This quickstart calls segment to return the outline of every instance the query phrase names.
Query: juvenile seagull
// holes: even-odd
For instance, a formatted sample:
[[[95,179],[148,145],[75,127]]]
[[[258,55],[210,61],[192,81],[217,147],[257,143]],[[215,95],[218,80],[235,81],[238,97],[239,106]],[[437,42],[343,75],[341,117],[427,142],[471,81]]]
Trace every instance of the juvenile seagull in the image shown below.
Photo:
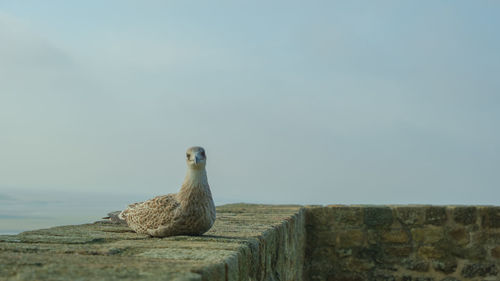
[[[203,147],[190,147],[186,153],[186,160],[188,168],[186,176],[180,190],[177,194],[170,194],[156,197],[147,201],[131,204],[126,210],[109,213],[107,219],[116,222],[126,222],[128,226],[138,233],[148,234],[155,237],[164,237],[178,235],[200,235],[208,231],[212,226],[216,218],[216,211],[209,186],[205,167],[207,158]]]

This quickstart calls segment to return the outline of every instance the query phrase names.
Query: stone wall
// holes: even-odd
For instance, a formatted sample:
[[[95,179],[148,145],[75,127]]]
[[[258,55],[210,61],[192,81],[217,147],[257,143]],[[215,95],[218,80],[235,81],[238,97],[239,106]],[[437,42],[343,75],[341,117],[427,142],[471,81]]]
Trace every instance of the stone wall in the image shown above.
[[[64,226],[25,232],[18,235],[0,235],[0,280],[120,280],[229,281],[234,280],[305,281],[375,281],[379,280],[398,281],[500,281],[500,207],[464,206],[314,206],[305,207],[295,206],[234,204],[217,207],[217,222],[207,234],[198,237],[184,236],[157,238],[135,233],[126,226],[100,222],[82,225]]]
[[[343,206],[335,205],[324,207],[308,207],[306,214],[307,244],[305,270],[305,280],[349,281],[364,280],[433,281],[500,280],[500,207],[470,206]]]
[[[91,224],[64,226],[25,232],[18,235],[0,235],[0,280],[18,281],[47,280],[169,280],[180,281],[293,280],[302,280],[305,248],[305,212],[301,206],[275,206],[240,204],[234,204],[217,207],[217,221],[210,231],[202,236],[182,236],[163,238],[155,238],[135,233],[125,226],[100,222]]]

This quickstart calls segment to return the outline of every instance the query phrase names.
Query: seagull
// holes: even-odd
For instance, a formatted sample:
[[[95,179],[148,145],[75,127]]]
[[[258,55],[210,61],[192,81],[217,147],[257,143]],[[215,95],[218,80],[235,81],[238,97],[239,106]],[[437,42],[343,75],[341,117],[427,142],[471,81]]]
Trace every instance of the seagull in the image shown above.
[[[197,146],[188,148],[186,155],[186,160],[188,168],[186,176],[179,192],[175,194],[170,194],[159,196],[149,200],[132,204],[128,206],[125,210],[109,213],[108,217],[102,218],[117,223],[125,223],[137,233],[148,234],[153,237],[164,237],[180,235],[201,235],[209,230],[216,220],[216,211],[212,196],[208,182],[207,173],[205,168],[207,159],[205,150],[202,147]]]

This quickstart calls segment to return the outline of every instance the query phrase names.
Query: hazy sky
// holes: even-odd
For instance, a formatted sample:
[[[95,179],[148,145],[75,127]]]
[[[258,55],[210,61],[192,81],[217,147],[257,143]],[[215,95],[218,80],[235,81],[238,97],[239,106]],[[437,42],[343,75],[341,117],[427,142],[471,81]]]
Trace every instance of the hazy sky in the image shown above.
[[[500,1],[110,1],[0,1],[0,190],[65,191],[101,193],[113,192],[143,194],[145,198],[177,191],[185,175],[185,149],[193,145],[201,145],[207,149],[209,179],[216,202],[311,203],[377,203],[500,204],[500,5]]]

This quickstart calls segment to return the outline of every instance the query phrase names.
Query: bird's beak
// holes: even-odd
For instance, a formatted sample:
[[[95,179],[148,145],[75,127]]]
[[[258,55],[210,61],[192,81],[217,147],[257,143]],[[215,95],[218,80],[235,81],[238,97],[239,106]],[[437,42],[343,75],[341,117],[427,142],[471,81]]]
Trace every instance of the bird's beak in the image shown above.
[[[199,163],[197,162],[200,162],[199,156],[197,155],[195,155],[194,159],[194,163],[197,164]]]

